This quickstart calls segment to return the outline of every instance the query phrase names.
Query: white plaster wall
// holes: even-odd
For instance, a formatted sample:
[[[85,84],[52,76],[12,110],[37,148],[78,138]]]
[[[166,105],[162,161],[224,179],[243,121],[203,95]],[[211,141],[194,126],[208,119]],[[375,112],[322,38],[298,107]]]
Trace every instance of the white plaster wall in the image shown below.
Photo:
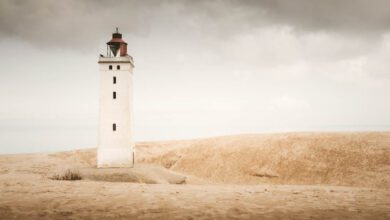
[[[133,167],[133,158],[134,146],[132,122],[133,122],[133,112],[132,108],[133,102],[132,87],[132,69],[133,67],[131,62],[124,63],[123,61],[118,62],[118,58],[113,57],[111,58],[104,58],[104,63],[99,62],[100,70],[100,99],[99,122],[97,162],[98,167]],[[113,92],[116,91],[116,99],[113,99]],[[113,131],[113,124],[116,123],[116,131]],[[113,77],[116,76],[116,84],[113,83]],[[115,69],[117,65],[120,65],[120,70]],[[113,66],[113,70],[109,70],[109,65]]]

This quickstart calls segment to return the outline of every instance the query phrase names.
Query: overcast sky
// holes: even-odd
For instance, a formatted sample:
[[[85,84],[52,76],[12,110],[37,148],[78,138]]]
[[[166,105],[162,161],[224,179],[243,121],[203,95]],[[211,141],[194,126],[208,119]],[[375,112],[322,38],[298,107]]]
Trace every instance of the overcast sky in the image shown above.
[[[390,130],[390,2],[385,0],[284,0],[232,1],[66,1],[0,0],[0,139],[0,153],[52,151],[96,146],[99,80],[97,59],[100,53],[105,53],[105,45],[117,26],[128,44],[128,51],[135,59],[134,86],[135,138],[139,141],[149,140],[194,138],[230,134],[296,131],[315,131]]]

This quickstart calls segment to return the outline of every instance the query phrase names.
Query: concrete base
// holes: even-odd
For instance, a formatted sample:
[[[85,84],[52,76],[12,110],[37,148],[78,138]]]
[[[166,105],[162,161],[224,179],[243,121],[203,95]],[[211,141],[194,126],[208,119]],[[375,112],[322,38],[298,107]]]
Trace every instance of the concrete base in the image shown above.
[[[99,168],[120,167],[133,167],[134,165],[134,157],[133,152],[131,148],[102,148],[97,150],[97,167]]]

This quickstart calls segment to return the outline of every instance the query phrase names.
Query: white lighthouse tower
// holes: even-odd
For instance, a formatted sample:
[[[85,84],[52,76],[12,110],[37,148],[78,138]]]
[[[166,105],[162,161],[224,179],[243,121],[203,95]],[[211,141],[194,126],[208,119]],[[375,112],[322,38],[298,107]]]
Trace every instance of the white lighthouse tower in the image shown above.
[[[133,58],[127,54],[127,44],[122,38],[122,34],[119,33],[117,28],[116,33],[112,33],[112,38],[107,44],[107,52],[106,56],[100,55],[99,61],[100,77],[100,99],[98,144],[97,157],[97,167],[132,167],[134,164],[134,146],[132,124],[133,120],[132,99],[132,81],[133,75],[132,71],[134,67]]]

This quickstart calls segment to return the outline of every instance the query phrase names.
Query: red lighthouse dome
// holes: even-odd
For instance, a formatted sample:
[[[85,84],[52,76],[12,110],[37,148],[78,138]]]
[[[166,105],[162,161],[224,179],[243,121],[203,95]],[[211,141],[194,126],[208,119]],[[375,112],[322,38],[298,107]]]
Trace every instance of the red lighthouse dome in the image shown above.
[[[127,43],[122,39],[122,35],[123,34],[119,33],[118,28],[116,28],[116,33],[114,33],[112,34],[112,38],[108,43],[107,41],[107,46],[108,46],[113,56],[117,57],[120,56],[127,56]]]

